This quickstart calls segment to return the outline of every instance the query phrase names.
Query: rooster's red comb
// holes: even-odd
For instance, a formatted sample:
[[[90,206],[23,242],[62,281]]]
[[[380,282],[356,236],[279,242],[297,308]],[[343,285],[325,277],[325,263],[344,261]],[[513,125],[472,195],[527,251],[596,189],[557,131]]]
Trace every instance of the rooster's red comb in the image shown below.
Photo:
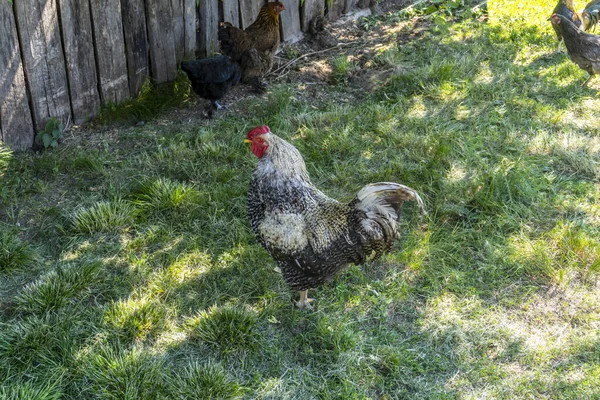
[[[247,134],[247,139],[251,140],[255,137],[263,134],[270,133],[270,128],[265,125],[254,128]]]

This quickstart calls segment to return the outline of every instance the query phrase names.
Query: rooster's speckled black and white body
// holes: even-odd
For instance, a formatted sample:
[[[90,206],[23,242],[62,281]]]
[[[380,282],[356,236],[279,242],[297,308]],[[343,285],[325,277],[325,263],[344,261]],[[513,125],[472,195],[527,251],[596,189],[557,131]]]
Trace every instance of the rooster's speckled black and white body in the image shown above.
[[[318,286],[332,279],[336,273],[352,263],[361,264],[369,257],[377,258],[390,249],[398,236],[397,226],[401,204],[407,200],[415,200],[422,211],[423,203],[417,192],[403,185],[389,182],[376,183],[365,186],[349,204],[343,204],[327,196],[311,183],[302,156],[293,145],[271,133],[268,127],[259,127],[249,133],[247,141],[252,143],[252,151],[260,158],[248,190],[248,211],[253,231],[261,244],[276,260],[286,282],[290,288],[301,292],[299,307],[308,307],[307,290]]]

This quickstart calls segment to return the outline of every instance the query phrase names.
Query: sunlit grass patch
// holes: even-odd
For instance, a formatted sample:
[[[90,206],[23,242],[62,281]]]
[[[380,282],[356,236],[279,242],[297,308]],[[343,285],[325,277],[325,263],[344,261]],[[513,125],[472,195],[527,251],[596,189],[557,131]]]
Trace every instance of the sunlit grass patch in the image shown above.
[[[244,388],[235,381],[231,379],[221,365],[210,362],[203,364],[192,362],[178,373],[169,375],[167,382],[167,390],[169,394],[175,398],[187,399],[198,398],[210,400],[232,400],[241,398],[244,393]]]
[[[75,229],[82,233],[91,234],[103,232],[110,233],[116,233],[128,228],[133,224],[135,215],[137,211],[132,204],[123,200],[116,200],[114,201],[104,201],[98,202],[87,208],[81,208],[73,213],[72,218]]]
[[[118,330],[125,343],[139,340],[143,340],[157,333],[163,329],[166,323],[167,311],[164,304],[144,298],[135,299],[123,300],[113,303],[108,309],[104,317],[105,323],[110,327]]]
[[[26,268],[34,263],[36,259],[36,254],[30,245],[21,241],[12,231],[0,229],[0,272]]]
[[[42,313],[60,308],[72,302],[79,300],[92,290],[92,285],[97,282],[97,277],[102,264],[100,261],[72,264],[58,265],[52,270],[35,281],[24,287],[15,300],[17,306],[20,311],[31,313]]]
[[[508,259],[517,270],[521,270],[534,279],[543,277],[560,284],[568,284],[574,277],[587,281],[591,279],[595,281],[600,270],[600,243],[597,239],[597,232],[572,224],[559,223],[550,231],[538,237],[532,237],[523,232],[510,239],[509,244],[511,253]]]
[[[162,178],[154,181],[143,183],[135,192],[135,203],[142,209],[152,212],[163,212],[180,209],[192,209],[199,206],[203,199],[198,189],[189,184],[177,182],[167,179]]]
[[[194,339],[210,344],[226,354],[239,351],[252,351],[256,349],[260,341],[257,329],[257,320],[256,315],[242,308],[234,306],[225,306],[221,307],[213,306],[207,310],[203,311],[196,317],[187,322],[190,329],[190,336]]]

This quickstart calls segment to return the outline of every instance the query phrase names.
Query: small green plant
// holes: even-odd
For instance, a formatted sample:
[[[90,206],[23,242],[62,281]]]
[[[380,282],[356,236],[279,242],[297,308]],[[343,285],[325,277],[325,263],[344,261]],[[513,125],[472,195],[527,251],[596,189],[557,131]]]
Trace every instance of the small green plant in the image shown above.
[[[62,122],[55,118],[51,118],[46,124],[45,128],[36,135],[36,141],[40,144],[46,149],[50,148],[55,148],[58,146],[58,142],[63,136],[64,126]]]

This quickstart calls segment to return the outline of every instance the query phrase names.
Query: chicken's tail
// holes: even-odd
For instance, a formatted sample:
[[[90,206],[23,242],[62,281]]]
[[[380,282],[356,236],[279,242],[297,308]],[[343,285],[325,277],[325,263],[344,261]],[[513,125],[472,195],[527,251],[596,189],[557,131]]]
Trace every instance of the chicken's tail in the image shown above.
[[[600,18],[600,1],[596,1],[596,2],[588,4],[588,7],[584,9],[581,13],[582,18],[583,22],[583,27],[585,31],[595,31],[595,30]]]
[[[368,217],[377,215],[385,217],[387,219],[398,220],[400,208],[405,201],[411,200],[416,202],[419,209],[423,215],[427,215],[423,202],[419,194],[411,188],[401,184],[390,182],[379,182],[365,186],[358,192],[357,197],[358,202],[355,207],[367,213]]]

